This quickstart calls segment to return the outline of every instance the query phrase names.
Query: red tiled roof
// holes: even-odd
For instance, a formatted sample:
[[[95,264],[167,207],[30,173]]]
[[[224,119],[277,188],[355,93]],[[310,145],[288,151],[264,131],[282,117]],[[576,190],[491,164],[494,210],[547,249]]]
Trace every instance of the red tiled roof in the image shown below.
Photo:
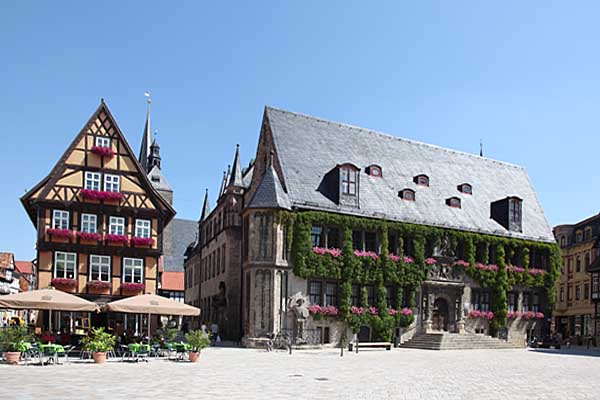
[[[30,261],[15,261],[15,266],[18,271],[23,274],[32,274],[33,272],[33,263]]]
[[[161,288],[164,290],[184,291],[184,272],[172,272],[168,271],[162,273],[161,278]]]

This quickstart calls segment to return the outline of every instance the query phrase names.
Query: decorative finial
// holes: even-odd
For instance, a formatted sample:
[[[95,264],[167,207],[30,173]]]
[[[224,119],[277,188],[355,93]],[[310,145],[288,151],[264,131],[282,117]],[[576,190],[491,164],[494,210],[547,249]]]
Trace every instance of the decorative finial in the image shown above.
[[[481,139],[480,140],[480,157],[483,157],[483,143]]]
[[[150,104],[151,102],[151,96],[150,92],[145,92],[144,95],[146,98],[147,103]]]

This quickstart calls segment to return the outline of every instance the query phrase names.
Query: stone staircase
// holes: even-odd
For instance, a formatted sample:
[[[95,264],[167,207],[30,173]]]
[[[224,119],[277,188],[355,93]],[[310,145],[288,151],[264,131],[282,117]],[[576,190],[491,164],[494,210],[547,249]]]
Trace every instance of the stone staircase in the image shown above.
[[[482,334],[466,334],[448,333],[438,333],[418,334],[400,346],[402,348],[409,348],[433,350],[451,350],[474,349],[508,349],[523,348],[514,344]]]

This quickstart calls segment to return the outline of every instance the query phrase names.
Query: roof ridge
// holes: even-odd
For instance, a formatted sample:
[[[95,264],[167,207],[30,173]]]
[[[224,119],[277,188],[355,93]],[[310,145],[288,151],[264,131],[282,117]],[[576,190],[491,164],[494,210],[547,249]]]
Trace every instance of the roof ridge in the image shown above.
[[[306,118],[331,125],[336,125],[358,130],[368,133],[378,135],[384,137],[417,145],[428,147],[435,149],[457,154],[468,156],[475,159],[499,164],[522,170],[526,170],[524,166],[512,163],[481,156],[475,154],[440,146],[412,139],[401,137],[375,130],[341,122],[333,121],[303,113],[283,109],[271,106],[265,106],[265,110],[271,110]]]

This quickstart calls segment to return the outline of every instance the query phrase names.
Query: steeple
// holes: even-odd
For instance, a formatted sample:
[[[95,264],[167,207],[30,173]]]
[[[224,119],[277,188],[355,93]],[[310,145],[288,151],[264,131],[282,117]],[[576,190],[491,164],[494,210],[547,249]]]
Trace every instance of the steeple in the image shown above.
[[[161,169],[160,147],[157,142],[157,139],[156,134],[155,136],[150,147],[150,153],[148,159],[148,170],[153,170],[151,169],[155,166],[160,169]]]
[[[223,176],[219,191],[218,195],[219,197],[224,193],[227,181],[227,172],[225,171],[223,171]]]
[[[210,209],[208,195],[208,189],[206,189],[203,206],[202,212],[201,214],[200,221],[202,221],[207,218],[210,213]]]
[[[239,152],[239,144],[236,145],[236,150],[232,169],[231,174],[229,178],[228,186],[243,187],[243,186],[240,157]]]
[[[147,111],[145,125],[142,138],[139,155],[138,159],[145,172],[148,173],[151,168],[148,163],[148,157],[150,156],[151,148],[150,150],[151,142],[151,136],[150,113],[150,109],[151,101],[150,94],[146,91],[145,95],[147,99]]]

